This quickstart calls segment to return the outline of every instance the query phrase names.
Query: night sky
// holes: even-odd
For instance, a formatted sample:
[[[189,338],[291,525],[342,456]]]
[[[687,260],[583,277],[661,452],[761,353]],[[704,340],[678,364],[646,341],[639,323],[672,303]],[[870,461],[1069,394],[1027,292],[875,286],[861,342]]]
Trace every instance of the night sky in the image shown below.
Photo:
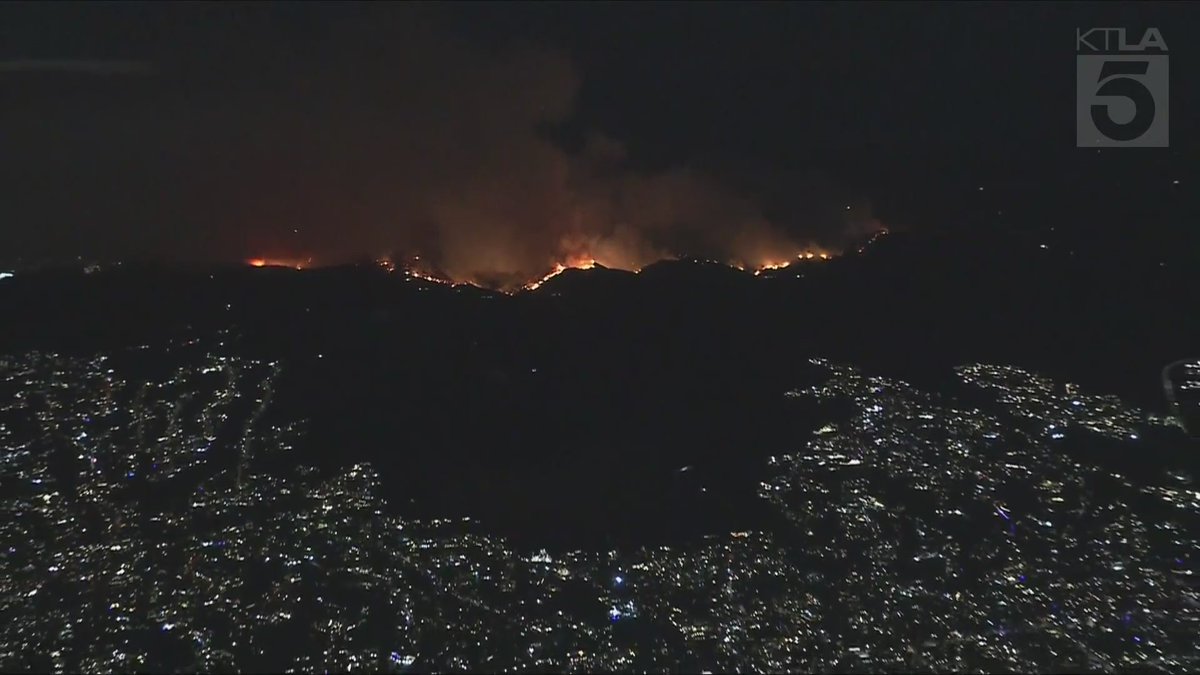
[[[2,4],[0,8],[0,264],[26,265],[75,259],[240,260],[253,256],[312,258],[321,264],[396,253],[423,253],[450,276],[472,278],[538,274],[563,256],[585,254],[618,266],[639,266],[664,255],[697,254],[756,264],[807,246],[835,249],[878,228],[969,232],[982,227],[1045,232],[1110,251],[1198,250],[1196,107],[1200,14],[1185,4],[863,4],[453,4],[415,7],[386,4]],[[1171,50],[1171,148],[1084,150],[1075,147],[1075,28],[1093,26],[1158,27]]]

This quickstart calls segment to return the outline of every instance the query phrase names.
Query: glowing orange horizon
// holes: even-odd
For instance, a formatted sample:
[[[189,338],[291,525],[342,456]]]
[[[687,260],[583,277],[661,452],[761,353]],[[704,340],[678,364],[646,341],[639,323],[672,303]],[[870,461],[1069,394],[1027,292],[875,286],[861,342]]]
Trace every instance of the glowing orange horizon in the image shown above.
[[[311,265],[312,258],[304,259],[263,258],[259,257],[246,260],[247,265],[258,268],[271,267],[287,267],[299,270]]]
[[[763,263],[753,270],[753,275],[758,276],[768,271],[787,268],[796,261],[819,260],[826,261],[831,259],[833,255],[824,251],[804,251],[797,254],[795,258],[790,260],[770,261]],[[740,270],[746,268],[738,266]]]
[[[533,291],[539,288],[548,281],[570,269],[590,270],[600,264],[595,258],[584,255],[570,257],[554,264],[551,270],[539,278],[520,286],[521,289]],[[744,271],[750,270],[756,276],[768,271],[787,268],[796,261],[811,260],[830,260],[834,256],[825,252],[804,251],[798,254],[794,259],[764,262],[756,266],[750,267],[738,262],[729,263],[732,267]],[[311,266],[312,258],[304,260],[294,259],[257,257],[247,259],[245,263],[254,268],[283,267],[301,270]],[[410,277],[440,284],[455,285],[465,284],[478,285],[468,281],[460,282],[426,273],[412,268],[402,268],[404,273]],[[391,259],[383,258],[374,262],[391,273],[398,268]],[[626,270],[636,273],[640,272],[642,268]],[[614,269],[624,269],[614,265]]]
[[[555,263],[553,270],[539,279],[524,286],[525,290],[535,290],[551,279],[569,269],[591,269],[595,267],[597,262],[594,258],[583,256],[568,259],[566,262]]]
[[[839,254],[817,248],[801,250],[792,258],[761,261],[757,264],[749,264],[744,261],[727,262],[730,266],[742,271],[749,271],[757,277],[766,272],[787,268],[799,261],[829,261]],[[602,264],[589,254],[576,254],[554,263],[550,271],[539,278],[519,286],[495,289],[509,294],[522,290],[535,291],[555,277],[570,269],[592,269]],[[465,285],[484,287],[473,281],[458,281],[414,268],[399,266],[389,257],[375,259],[375,263],[389,272],[400,270],[408,278],[452,286]],[[246,264],[256,268],[273,267],[287,267],[300,270],[312,266],[312,259],[254,257],[246,260]],[[878,231],[868,240],[868,244],[889,232],[885,229]],[[619,265],[603,265],[636,273],[644,268],[629,269]],[[857,249],[861,253],[866,248]],[[419,261],[419,256],[413,259]]]

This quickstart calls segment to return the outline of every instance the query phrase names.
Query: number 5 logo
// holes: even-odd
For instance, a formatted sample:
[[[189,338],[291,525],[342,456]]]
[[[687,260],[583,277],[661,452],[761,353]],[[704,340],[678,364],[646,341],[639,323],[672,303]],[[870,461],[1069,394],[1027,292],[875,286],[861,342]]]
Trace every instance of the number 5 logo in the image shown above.
[[[1164,55],[1121,56],[1117,55],[1079,55],[1077,59],[1077,146],[1082,147],[1167,147],[1169,138],[1168,117],[1168,57]]]

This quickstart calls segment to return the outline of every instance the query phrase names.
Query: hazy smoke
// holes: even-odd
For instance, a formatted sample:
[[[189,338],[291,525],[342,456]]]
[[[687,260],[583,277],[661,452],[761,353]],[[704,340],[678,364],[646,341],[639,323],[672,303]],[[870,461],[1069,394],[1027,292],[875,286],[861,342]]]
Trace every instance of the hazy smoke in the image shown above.
[[[429,28],[417,13],[390,12],[395,19],[336,22],[325,39],[291,46],[267,38],[272,28],[242,17],[238,44],[219,57],[157,64],[152,83],[94,93],[106,101],[64,135],[53,126],[65,120],[67,104],[44,98],[40,117],[10,119],[17,157],[39,166],[41,176],[59,175],[64,184],[101,186],[72,200],[49,183],[31,191],[14,190],[18,200],[44,199],[26,210],[44,215],[49,227],[75,219],[123,222],[125,252],[167,251],[184,256],[314,258],[319,264],[379,255],[421,255],[430,267],[456,279],[503,285],[529,280],[569,257],[594,257],[602,264],[632,269],[675,254],[704,255],[750,266],[792,257],[815,243],[788,232],[815,232],[803,223],[773,224],[763,213],[759,201],[694,168],[682,167],[654,174],[631,170],[623,143],[594,133],[582,149],[570,153],[548,138],[547,130],[570,120],[582,76],[565,56],[536,49],[480,50]],[[87,150],[86,167],[53,165],[72,141]],[[61,240],[84,242],[86,233],[68,228]]]

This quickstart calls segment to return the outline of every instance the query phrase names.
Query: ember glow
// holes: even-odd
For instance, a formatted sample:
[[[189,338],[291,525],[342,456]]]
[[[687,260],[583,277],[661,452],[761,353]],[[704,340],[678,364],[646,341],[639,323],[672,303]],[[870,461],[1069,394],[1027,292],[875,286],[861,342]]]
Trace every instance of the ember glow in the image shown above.
[[[889,230],[885,228],[878,230],[872,234],[866,242],[856,250],[860,254],[865,252],[866,248],[879,239],[889,234]]]
[[[312,258],[303,259],[287,258],[272,258],[259,257],[249,259],[245,262],[250,266],[258,268],[273,267],[285,267],[300,270],[312,266]]]
[[[798,254],[794,260],[771,261],[763,263],[753,270],[754,275],[758,276],[768,271],[782,269],[789,267],[795,262],[800,261],[822,260],[823,261],[830,260],[832,255],[824,251],[815,252],[813,251],[805,251]],[[737,266],[741,269],[745,269],[743,266]]]
[[[601,267],[638,273],[646,266],[612,263],[607,260],[601,260],[587,252],[566,255],[554,264],[545,274],[531,281],[501,282],[490,283],[474,278],[458,279],[417,256],[396,258],[385,256],[375,259],[373,264],[390,273],[399,272],[409,281],[416,280],[450,286],[473,286],[510,294],[522,291],[536,291],[550,280],[571,269],[586,270]],[[750,272],[757,276],[769,271],[784,269],[799,262],[814,262],[831,260],[836,254],[819,248],[808,248],[797,253],[792,258],[779,258],[760,261],[732,260],[724,263],[739,270]],[[244,261],[252,267],[286,267],[300,270],[313,267],[313,259],[255,257]],[[653,259],[642,258],[651,262],[679,258],[663,254]],[[887,232],[882,230],[870,241]]]
[[[569,269],[593,269],[597,264],[595,258],[577,258],[569,260],[565,262],[556,263],[553,270],[541,278],[524,286],[525,290],[535,290],[549,280]]]
[[[728,262],[729,265],[743,271],[751,270],[756,277],[764,272],[786,268],[798,261],[826,261],[832,259],[833,255],[826,251],[807,250],[798,253],[794,259],[761,262],[757,265],[748,265],[741,262]],[[552,270],[537,280],[525,284],[522,288],[531,291],[536,290],[548,281],[569,269],[591,269],[602,263],[592,257],[584,255],[579,255],[555,264]],[[606,265],[602,266],[617,269],[622,269],[626,271],[639,272],[641,267],[629,268],[619,265]]]
[[[880,226],[867,201],[844,190],[801,199],[770,181],[728,181],[717,167],[679,162],[653,168],[642,165],[625,141],[585,128],[583,144],[556,142],[541,131],[573,120],[581,75],[564,55],[461,53],[456,45],[430,46],[436,57],[396,59],[402,63],[442,62],[459,64],[452,72],[425,82],[429,72],[421,67],[387,77],[385,92],[418,91],[388,107],[405,113],[376,138],[358,137],[353,125],[343,125],[349,135],[321,144],[332,153],[261,189],[232,221],[247,224],[250,249],[261,265],[310,266],[309,262],[264,257],[316,251],[322,264],[360,260],[361,253],[384,254],[410,280],[469,285],[509,293],[539,289],[550,279],[570,269],[606,268],[634,272],[655,262],[685,257],[721,262],[747,271],[779,269],[801,260],[821,260]],[[471,144],[462,143],[463,129],[471,129]],[[366,184],[346,176],[372,176]],[[369,110],[384,104],[374,96]]]
[[[417,279],[433,283],[454,286],[459,285],[459,282],[455,282],[451,280],[424,273],[414,269],[405,269],[404,274],[411,279]]]

